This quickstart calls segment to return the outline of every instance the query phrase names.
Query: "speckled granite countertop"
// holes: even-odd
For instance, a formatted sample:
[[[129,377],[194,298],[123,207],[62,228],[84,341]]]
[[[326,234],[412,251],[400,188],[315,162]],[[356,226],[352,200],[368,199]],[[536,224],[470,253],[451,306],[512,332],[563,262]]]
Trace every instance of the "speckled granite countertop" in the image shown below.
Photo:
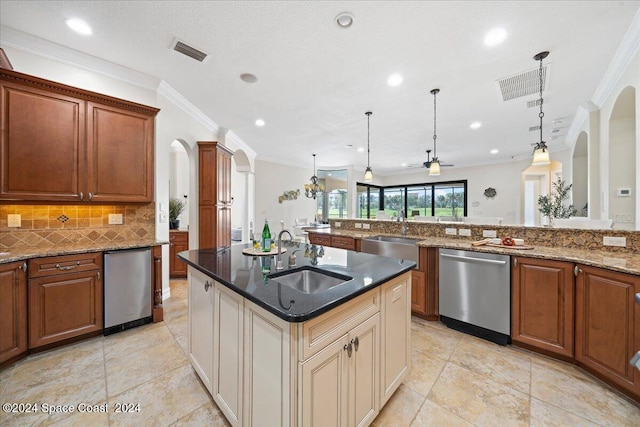
[[[94,252],[113,250],[129,249],[161,245],[170,243],[167,241],[160,241],[153,239],[143,239],[132,241],[112,241],[102,243],[98,242],[80,243],[57,245],[53,247],[38,248],[38,247],[11,248],[4,252],[0,252],[0,264],[40,257],[65,255]]]
[[[256,257],[242,254],[242,250],[250,245],[233,245],[229,248],[219,251],[213,249],[193,250],[180,252],[177,256],[188,264],[242,296],[259,305],[287,322],[302,322],[313,318],[414,268],[416,263],[412,261],[403,261],[376,255],[328,247],[312,256],[306,257],[302,255],[304,244],[286,243],[287,252],[282,254],[282,259],[285,266],[292,251],[298,249],[297,264],[293,269],[306,268],[323,270],[329,274],[347,276],[349,280],[341,284],[319,292],[308,294],[281,284],[272,274],[276,273],[274,257]],[[264,274],[262,269],[265,262],[269,263],[265,270]],[[289,270],[285,267],[284,274]]]
[[[471,246],[471,240],[463,238],[426,238],[414,235],[406,235],[410,238],[425,239],[417,243],[418,246],[477,251],[544,259],[573,262],[636,275],[640,275],[640,254],[619,252],[611,252],[603,250],[583,249],[575,249],[560,247],[552,247],[536,246],[532,249],[527,250],[521,249],[514,249],[507,247]],[[329,234],[339,236],[346,236],[360,239],[386,234],[374,232],[347,230],[324,229],[316,232],[320,234]],[[398,237],[398,234],[387,234]]]

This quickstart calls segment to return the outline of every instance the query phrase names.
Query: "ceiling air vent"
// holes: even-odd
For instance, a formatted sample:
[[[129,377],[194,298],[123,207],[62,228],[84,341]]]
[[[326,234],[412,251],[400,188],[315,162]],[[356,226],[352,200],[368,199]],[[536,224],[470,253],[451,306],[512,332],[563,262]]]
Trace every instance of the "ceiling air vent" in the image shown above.
[[[539,107],[540,105],[540,99],[539,99],[532,101],[528,101],[527,104],[527,108]]]
[[[506,101],[534,94],[539,93],[540,86],[539,77],[539,68],[536,68],[513,76],[502,78],[497,81],[503,100]],[[543,90],[546,86],[547,66],[543,66],[543,74],[542,78],[543,82]]]
[[[172,44],[172,49],[194,59],[200,62],[204,62],[208,58],[208,54],[201,51],[177,39],[175,39]]]

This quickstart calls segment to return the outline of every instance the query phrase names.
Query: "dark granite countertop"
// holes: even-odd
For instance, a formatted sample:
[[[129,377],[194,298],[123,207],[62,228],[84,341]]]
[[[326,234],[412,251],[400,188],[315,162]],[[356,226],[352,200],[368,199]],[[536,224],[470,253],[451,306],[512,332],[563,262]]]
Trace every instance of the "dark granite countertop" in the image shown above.
[[[62,244],[51,247],[15,247],[4,250],[0,250],[0,264],[40,257],[67,255],[94,252],[114,250],[130,249],[168,244],[168,241],[160,241],[153,239],[142,239],[138,240],[127,240],[103,242],[80,242],[68,244]]]
[[[181,252],[177,255],[190,265],[232,290],[288,322],[302,322],[313,318],[401,274],[414,268],[416,264],[412,261],[401,260],[329,247],[323,248],[304,244],[286,243],[287,252],[282,254],[283,264],[286,268],[289,255],[296,249],[297,267],[314,267],[331,273],[353,277],[349,281],[324,291],[313,294],[307,294],[277,283],[265,275],[276,273],[274,256],[269,257],[244,255],[242,250],[250,245],[233,245],[229,248],[219,251],[213,249],[193,250]],[[262,274],[262,264],[270,260],[270,273]],[[310,251],[305,258],[305,245]]]

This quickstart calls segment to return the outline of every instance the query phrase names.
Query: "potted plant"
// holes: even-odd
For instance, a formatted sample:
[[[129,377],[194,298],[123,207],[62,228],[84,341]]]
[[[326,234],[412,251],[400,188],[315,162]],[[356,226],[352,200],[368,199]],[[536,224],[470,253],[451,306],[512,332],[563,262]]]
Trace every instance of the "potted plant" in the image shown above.
[[[175,229],[179,228],[179,222],[178,218],[181,213],[185,210],[186,206],[186,201],[183,201],[176,198],[170,198],[169,203],[169,229]]]
[[[559,177],[556,182],[553,183],[553,192],[549,195],[539,196],[538,201],[538,208],[542,215],[548,218],[548,225],[551,226],[554,218],[568,218],[576,215],[577,211],[572,203],[565,207],[565,200],[569,198],[569,193],[572,187],[572,184],[567,186],[565,182]]]

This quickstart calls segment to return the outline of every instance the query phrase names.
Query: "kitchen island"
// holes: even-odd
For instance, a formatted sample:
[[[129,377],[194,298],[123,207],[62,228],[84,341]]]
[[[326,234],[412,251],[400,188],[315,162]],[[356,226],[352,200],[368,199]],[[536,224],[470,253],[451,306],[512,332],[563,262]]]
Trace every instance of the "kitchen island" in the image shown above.
[[[297,265],[276,273],[274,257],[250,256],[242,254],[247,245],[238,245],[219,251],[208,249],[181,252],[178,256],[189,265],[189,360],[231,425],[369,425],[408,373],[410,362],[410,311],[411,271],[416,263],[346,250],[290,243],[282,257],[285,266],[290,255],[296,250]],[[321,283],[327,276],[334,286],[323,288],[303,287],[285,279],[291,271],[296,275],[317,275]]]

